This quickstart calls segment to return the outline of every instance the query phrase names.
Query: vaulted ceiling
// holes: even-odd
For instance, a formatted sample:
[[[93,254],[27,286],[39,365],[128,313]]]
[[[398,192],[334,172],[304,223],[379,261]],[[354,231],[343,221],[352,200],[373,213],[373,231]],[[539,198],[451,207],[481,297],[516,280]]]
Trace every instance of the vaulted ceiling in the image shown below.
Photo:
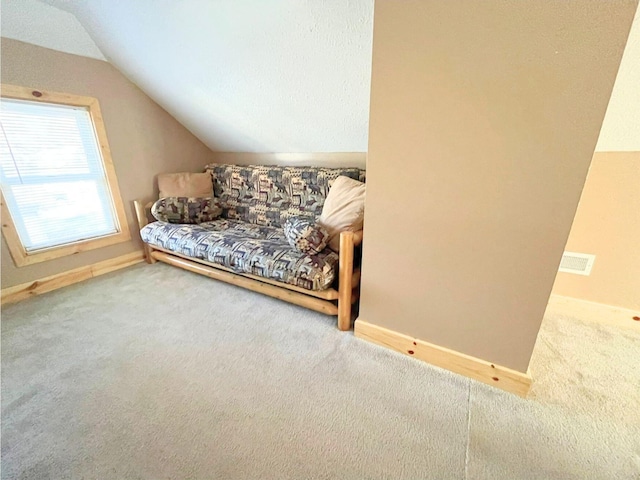
[[[640,151],[640,6],[636,13],[616,79],[596,149],[596,151]]]
[[[85,29],[73,14],[37,0],[1,0],[0,16],[2,37],[10,38],[56,50],[102,60],[107,60]]]
[[[107,59],[211,148],[218,151],[271,152],[354,152],[367,150],[372,34],[373,0],[179,0],[138,0],[134,1],[84,0],[46,0],[46,4],[74,14]],[[23,0],[3,0],[4,4]]]

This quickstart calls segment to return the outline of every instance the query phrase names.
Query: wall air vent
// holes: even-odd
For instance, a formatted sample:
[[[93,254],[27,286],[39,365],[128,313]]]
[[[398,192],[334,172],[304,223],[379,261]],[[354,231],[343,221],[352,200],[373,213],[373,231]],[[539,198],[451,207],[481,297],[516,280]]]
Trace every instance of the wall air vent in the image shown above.
[[[559,269],[560,272],[570,273],[587,276],[590,275],[595,259],[595,255],[570,252],[564,252]]]

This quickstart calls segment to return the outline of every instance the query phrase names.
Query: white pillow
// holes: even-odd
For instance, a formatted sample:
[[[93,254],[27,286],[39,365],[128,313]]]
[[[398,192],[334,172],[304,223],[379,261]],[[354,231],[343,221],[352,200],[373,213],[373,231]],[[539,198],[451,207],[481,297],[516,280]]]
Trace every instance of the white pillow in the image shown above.
[[[322,209],[322,213],[317,223],[325,228],[329,233],[329,239],[328,243],[329,247],[335,251],[339,251],[340,236],[340,232],[345,231],[358,231],[363,228],[365,193],[365,184],[345,176],[338,176],[330,189]]]

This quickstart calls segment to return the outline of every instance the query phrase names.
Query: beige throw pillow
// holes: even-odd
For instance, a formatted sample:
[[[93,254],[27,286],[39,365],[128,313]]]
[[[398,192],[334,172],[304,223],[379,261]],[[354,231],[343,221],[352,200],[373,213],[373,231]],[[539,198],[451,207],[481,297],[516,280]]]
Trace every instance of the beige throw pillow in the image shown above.
[[[340,236],[340,232],[345,231],[357,231],[361,230],[363,226],[365,194],[365,184],[345,176],[339,176],[334,182],[330,189],[324,204],[322,213],[318,220],[318,224],[324,227],[329,233],[329,239],[328,243],[329,247],[335,251],[339,251]]]
[[[158,174],[159,198],[172,197],[213,197],[213,186],[210,173],[192,173],[186,172],[182,173]]]

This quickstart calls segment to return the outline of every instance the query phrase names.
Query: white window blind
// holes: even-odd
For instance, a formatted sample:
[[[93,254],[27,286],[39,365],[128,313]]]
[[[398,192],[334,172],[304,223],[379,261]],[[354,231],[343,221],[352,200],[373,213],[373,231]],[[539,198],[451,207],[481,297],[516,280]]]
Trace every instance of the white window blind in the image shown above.
[[[0,182],[5,199],[23,246],[27,253],[79,241],[113,234],[120,231],[105,173],[102,158],[89,112],[86,108],[17,100],[2,99],[0,107]]]

